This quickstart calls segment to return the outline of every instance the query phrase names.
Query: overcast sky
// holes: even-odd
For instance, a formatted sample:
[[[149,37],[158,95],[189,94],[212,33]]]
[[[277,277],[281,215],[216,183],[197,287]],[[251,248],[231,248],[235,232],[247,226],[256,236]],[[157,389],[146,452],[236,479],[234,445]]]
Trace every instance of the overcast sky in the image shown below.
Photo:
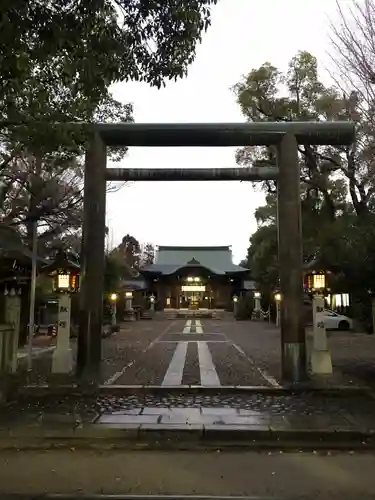
[[[219,0],[213,11],[212,24],[197,51],[197,56],[186,78],[159,90],[137,83],[122,83],[113,87],[115,97],[121,101],[133,103],[135,120],[140,122],[244,122],[231,88],[245,74],[267,61],[283,69],[298,50],[307,50],[317,56],[324,65],[328,64],[327,51],[328,47],[329,19],[335,18],[336,0]],[[245,257],[250,235],[257,229],[253,211],[264,202],[264,194],[250,183],[224,182],[153,183],[139,182],[107,196],[107,219],[110,230],[110,244],[117,244],[127,232],[142,242],[151,242],[157,245],[232,245],[235,263]],[[121,166],[136,168],[153,167],[157,168],[222,167],[235,166],[235,148],[132,148]]]

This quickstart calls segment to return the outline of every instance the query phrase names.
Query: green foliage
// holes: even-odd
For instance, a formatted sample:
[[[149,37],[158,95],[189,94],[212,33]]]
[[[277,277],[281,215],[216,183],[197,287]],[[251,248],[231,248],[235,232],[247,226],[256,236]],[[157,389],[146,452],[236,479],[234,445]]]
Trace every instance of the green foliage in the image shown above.
[[[363,99],[354,92],[346,94],[339,88],[325,86],[319,79],[317,59],[307,52],[299,52],[289,63],[288,70],[284,73],[270,63],[266,63],[258,69],[254,69],[234,87],[237,100],[246,119],[250,121],[335,120],[355,120],[357,127],[357,140],[351,147],[312,147],[308,145],[299,145],[299,155],[301,174],[301,207],[303,226],[303,244],[304,260],[307,262],[317,258],[329,268],[334,267],[338,272],[342,291],[349,291],[355,296],[363,296],[363,292],[374,288],[375,276],[375,262],[374,258],[375,238],[374,224],[375,220],[374,200],[375,186],[373,168],[373,153],[375,149],[373,127],[369,111],[363,112]],[[258,208],[255,213],[259,229],[251,236],[246,265],[251,269],[253,277],[263,289],[271,290],[277,287],[278,279],[277,236],[277,186],[275,182],[267,182],[263,186],[267,193],[266,205]],[[256,160],[276,160],[275,149],[245,147],[237,151],[237,163],[247,167]]]
[[[53,246],[55,239],[61,240],[67,237],[67,229],[75,234],[82,221],[82,188],[83,168],[82,157],[90,130],[76,123],[131,121],[133,112],[132,105],[116,101],[108,90],[111,83],[128,80],[143,81],[160,88],[167,80],[184,76],[195,55],[195,46],[210,23],[210,8],[217,0],[188,0],[182,5],[180,1],[170,0],[163,2],[136,0],[29,0],[4,0],[0,7],[0,121],[12,125],[0,128],[0,174],[2,182],[0,219],[3,224],[17,226],[28,243],[31,235],[31,220],[39,220],[39,231],[48,246]],[[118,162],[126,152],[125,147],[109,148],[109,157]]]
[[[119,291],[120,285],[122,280],[127,280],[132,278],[132,273],[126,264],[118,259],[116,255],[109,254],[105,258],[104,290],[105,293],[111,293]]]
[[[194,58],[196,44],[210,23],[210,7],[217,0],[188,0],[184,1],[168,0],[164,2],[136,0],[49,0],[43,1],[3,0],[0,9],[0,30],[2,35],[0,42],[0,114],[3,118],[17,121],[42,115],[46,101],[54,101],[54,115],[67,116],[67,109],[73,111],[71,106],[59,108],[57,94],[64,87],[64,102],[74,103],[73,116],[86,114],[86,119],[92,117],[96,108],[108,95],[108,88],[111,83],[124,80],[143,81],[158,87],[162,86],[166,79],[176,79],[185,75],[188,66]]]
[[[252,297],[248,296],[245,296],[240,298],[237,304],[236,319],[241,320],[246,320],[251,319],[252,314],[254,307],[254,301]]]
[[[327,146],[323,147],[315,147],[304,145],[299,146],[301,173],[301,184],[302,198],[309,199],[316,206],[327,211],[327,216],[333,220],[339,213],[347,209],[346,196],[349,190],[354,210],[358,213],[366,213],[374,200],[372,167],[369,162],[372,142],[365,134],[369,123],[360,119],[360,101],[352,95],[347,96],[334,87],[327,87],[319,80],[317,59],[307,52],[300,52],[290,61],[288,70],[284,73],[267,62],[258,69],[254,69],[233,88],[242,112],[248,121],[334,120],[354,119],[357,124],[358,140],[352,147],[339,148]],[[273,149],[245,147],[237,151],[237,161],[240,165],[248,166],[257,159],[275,159],[276,153]],[[268,182],[265,186],[271,192],[275,192],[275,182]]]
[[[141,246],[136,238],[128,234],[126,234],[122,239],[121,243],[111,252],[112,257],[125,265],[134,272],[139,269],[141,257]]]

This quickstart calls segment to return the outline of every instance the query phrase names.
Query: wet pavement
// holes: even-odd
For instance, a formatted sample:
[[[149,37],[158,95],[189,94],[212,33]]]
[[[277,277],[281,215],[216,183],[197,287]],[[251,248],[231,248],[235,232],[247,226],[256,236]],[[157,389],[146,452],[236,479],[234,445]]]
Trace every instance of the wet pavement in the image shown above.
[[[27,426],[35,429],[64,424],[75,432],[83,425],[89,426],[91,432],[101,432],[105,429],[131,429],[136,436],[145,431],[168,431],[179,432],[189,429],[205,435],[214,430],[240,434],[246,432],[247,438],[261,432],[274,435],[290,433],[360,433],[365,438],[373,436],[375,425],[375,399],[370,392],[328,394],[323,392],[290,393],[281,390],[280,349],[280,334],[276,328],[263,322],[240,322],[227,315],[222,319],[187,319],[140,321],[122,325],[120,332],[103,341],[103,359],[101,381],[106,392],[94,397],[70,394],[65,397],[51,396],[20,396],[0,416],[3,431]],[[335,374],[318,382],[324,388],[341,386],[362,387],[368,380],[352,374],[348,368],[358,366],[352,356],[361,356],[360,341],[365,347],[364,362],[369,363],[375,347],[375,338],[347,333],[329,335]],[[37,382],[47,382],[50,370],[51,352],[35,359],[33,373]],[[235,388],[246,389],[239,392]]]
[[[274,326],[264,322],[246,321],[234,321],[230,314],[225,314],[222,319],[185,319],[169,320],[157,319],[123,324],[119,332],[102,341],[103,359],[100,382],[107,385],[162,385],[185,386],[190,385],[213,386],[265,386],[278,387],[281,383],[281,365],[280,332]],[[319,377],[318,384],[326,386],[336,386],[349,385],[356,386],[367,385],[375,387],[375,336],[346,332],[330,332],[329,339],[334,370],[331,377]],[[50,380],[51,360],[51,350],[35,359],[30,383],[46,383]],[[73,377],[65,377],[67,381],[71,381]],[[75,351],[75,340],[71,344]]]
[[[104,439],[110,439],[111,444],[123,443],[127,440],[138,442],[158,440],[162,444],[170,440],[183,441],[188,437],[187,431],[199,442],[208,440],[241,441],[243,445],[266,440],[280,444],[297,440],[308,445],[325,441],[338,444],[373,446],[375,433],[375,400],[365,394],[328,395],[318,392],[294,394],[288,393],[246,392],[240,393],[216,392],[212,389],[209,394],[196,392],[144,391],[125,394],[119,390],[91,397],[80,394],[61,396],[22,396],[0,412],[0,448],[16,447],[20,448],[30,446],[30,441],[47,437],[56,441],[72,439],[78,447],[82,439],[89,440],[90,445]]]

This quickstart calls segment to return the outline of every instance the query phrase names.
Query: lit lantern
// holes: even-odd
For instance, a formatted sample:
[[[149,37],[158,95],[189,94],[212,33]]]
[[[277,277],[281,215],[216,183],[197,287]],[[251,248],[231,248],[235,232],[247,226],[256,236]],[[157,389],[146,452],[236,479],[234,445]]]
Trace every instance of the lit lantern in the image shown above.
[[[254,294],[254,298],[256,299],[260,299],[261,297],[261,293],[257,291],[255,291]]]
[[[317,272],[313,271],[309,273],[308,273],[306,278],[307,280],[307,288],[309,292],[314,293],[314,292],[319,293],[325,293],[323,292],[327,290],[327,282],[326,275],[327,274],[322,271]]]
[[[156,296],[152,295],[150,297],[150,302],[152,305],[155,301],[155,297]]]
[[[132,291],[129,291],[125,292],[125,296],[128,300],[129,299],[133,297],[133,293]]]
[[[274,296],[276,302],[279,303],[281,302],[282,298],[282,297],[281,293],[277,292]]]
[[[118,295],[116,293],[112,293],[110,296],[110,300],[113,302],[116,302],[118,298]]]
[[[68,258],[66,252],[60,251],[59,252],[52,263],[45,266],[44,265],[43,272],[53,277],[53,288],[55,292],[68,293],[79,291],[79,273],[80,269],[79,265]]]
[[[233,296],[233,302],[236,303],[238,302],[238,297],[237,296]]]

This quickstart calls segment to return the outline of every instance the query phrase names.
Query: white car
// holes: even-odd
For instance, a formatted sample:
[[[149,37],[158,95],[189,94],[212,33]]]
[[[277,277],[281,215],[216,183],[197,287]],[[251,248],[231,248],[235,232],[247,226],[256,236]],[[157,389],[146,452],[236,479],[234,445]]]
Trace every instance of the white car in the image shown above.
[[[349,318],[336,312],[331,310],[325,309],[324,312],[324,323],[326,329],[349,330],[353,329],[353,321]]]

